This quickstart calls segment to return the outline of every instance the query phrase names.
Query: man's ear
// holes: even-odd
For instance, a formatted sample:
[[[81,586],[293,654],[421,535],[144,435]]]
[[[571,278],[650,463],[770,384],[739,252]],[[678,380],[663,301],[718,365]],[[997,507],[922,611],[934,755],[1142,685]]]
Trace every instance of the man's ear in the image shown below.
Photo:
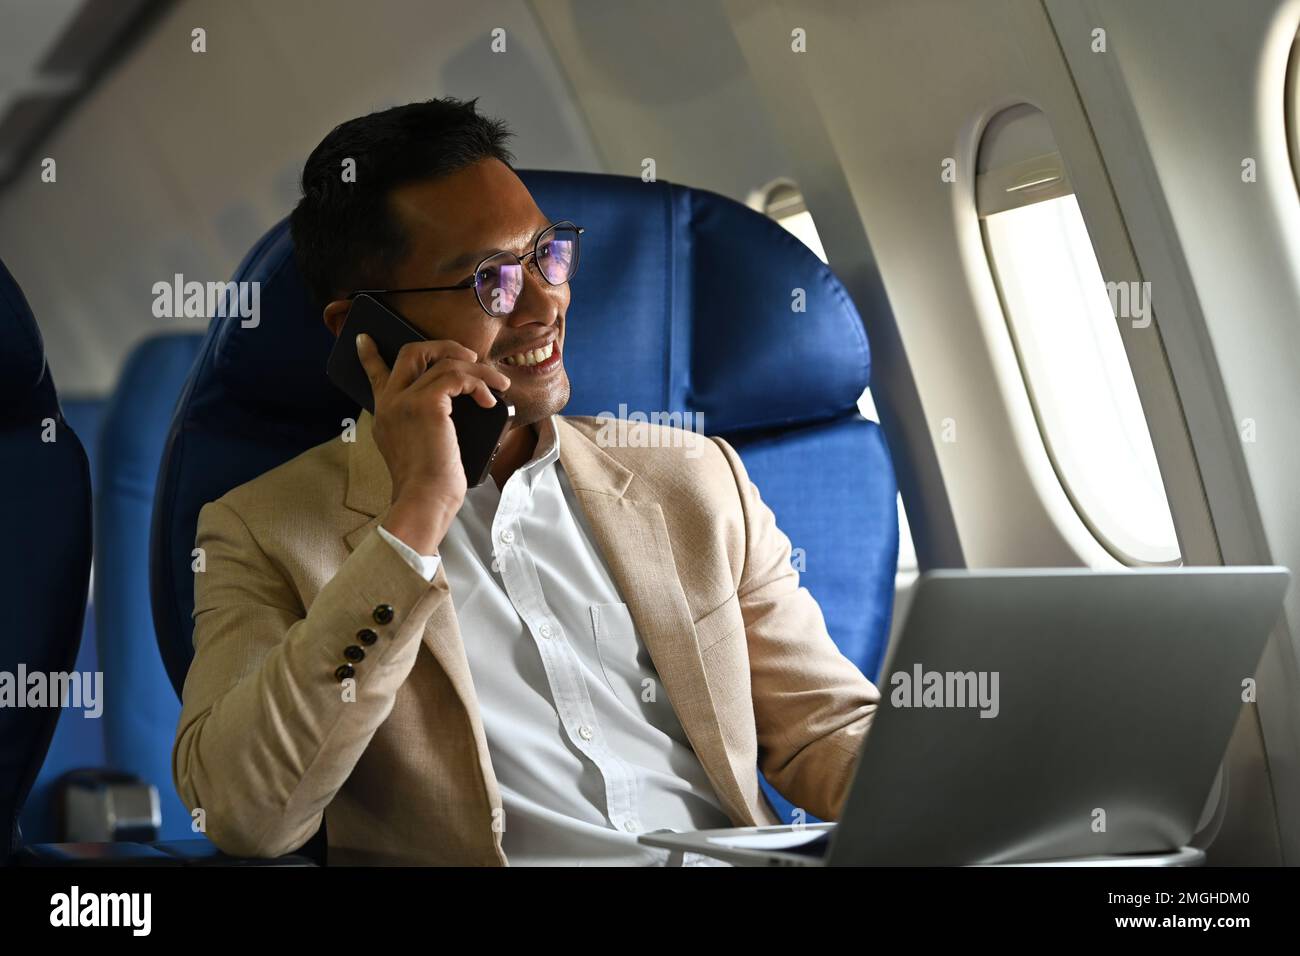
[[[337,340],[351,307],[351,300],[341,299],[330,302],[325,308],[323,314],[323,321]]]

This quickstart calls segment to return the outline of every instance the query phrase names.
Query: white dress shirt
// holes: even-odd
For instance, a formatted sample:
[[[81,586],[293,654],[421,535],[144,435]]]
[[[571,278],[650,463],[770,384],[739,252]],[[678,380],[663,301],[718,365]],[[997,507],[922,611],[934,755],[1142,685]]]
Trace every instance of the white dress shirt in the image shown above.
[[[591,536],[559,458],[559,435],[552,417],[539,422],[535,455],[511,475],[502,490],[490,479],[469,490],[436,555],[423,557],[381,526],[379,531],[427,581],[444,565],[504,806],[503,848],[511,865],[720,865],[718,861],[688,853],[684,857],[638,844],[637,834],[662,829],[689,830],[732,826],[679,722],[628,611]]]

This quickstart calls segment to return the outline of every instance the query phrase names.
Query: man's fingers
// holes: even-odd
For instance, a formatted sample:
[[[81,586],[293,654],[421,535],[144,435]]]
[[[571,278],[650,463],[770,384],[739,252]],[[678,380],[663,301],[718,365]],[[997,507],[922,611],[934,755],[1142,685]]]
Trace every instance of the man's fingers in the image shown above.
[[[498,368],[488,363],[479,363],[475,352],[459,343],[448,340],[433,340],[409,343],[401,348],[390,371],[379,354],[376,345],[368,335],[363,333],[357,336],[358,354],[376,396],[385,388],[395,392],[409,388],[430,389],[452,396],[471,393],[481,407],[492,408],[498,401],[489,388],[504,392],[511,387],[511,379]]]
[[[400,389],[404,389],[414,382],[436,363],[443,359],[454,359],[467,362],[477,362],[477,354],[470,349],[454,341],[448,340],[426,340],[406,344],[399,351],[393,365],[393,387]]]
[[[373,394],[377,397],[387,380],[389,374],[388,369],[373,340],[365,332],[357,335],[355,342],[361,364],[370,382]]]
[[[504,392],[510,388],[512,383],[510,377],[493,366],[481,364],[477,368],[483,370],[480,374],[483,379],[490,385],[499,391]]]
[[[480,379],[477,386],[474,390],[473,394],[477,403],[482,407],[487,408],[492,408],[497,404],[498,400],[492,393],[487,384]]]
[[[422,390],[432,396],[444,395],[454,397],[464,394],[471,394],[479,405],[485,408],[491,408],[497,404],[497,400],[484,380],[472,372],[448,368],[429,380],[427,385],[422,386]]]
[[[482,380],[489,386],[503,392],[509,389],[511,385],[510,378],[493,365],[456,359],[440,359],[428,368],[415,383],[414,388],[425,388],[447,371],[465,372]]]

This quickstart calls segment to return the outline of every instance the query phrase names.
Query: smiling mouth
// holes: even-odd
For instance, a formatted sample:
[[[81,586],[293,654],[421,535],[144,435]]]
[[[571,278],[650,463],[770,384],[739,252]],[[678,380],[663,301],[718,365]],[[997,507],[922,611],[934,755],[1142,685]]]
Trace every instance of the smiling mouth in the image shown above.
[[[543,364],[553,357],[555,350],[555,344],[553,340],[545,346],[501,358],[498,362],[509,367],[533,367]]]

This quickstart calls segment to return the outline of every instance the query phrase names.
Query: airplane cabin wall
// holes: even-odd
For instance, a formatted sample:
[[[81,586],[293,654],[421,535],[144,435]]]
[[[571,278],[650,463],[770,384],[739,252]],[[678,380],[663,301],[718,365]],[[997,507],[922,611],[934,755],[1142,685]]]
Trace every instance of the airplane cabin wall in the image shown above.
[[[1046,0],[1109,167],[1160,323],[1203,478],[1205,495],[1225,564],[1279,564],[1300,569],[1300,496],[1295,492],[1300,460],[1300,326],[1296,319],[1300,290],[1300,206],[1287,132],[1297,119],[1287,94],[1288,62],[1296,50],[1300,8],[1296,0],[1144,0],[1087,0],[1083,3]],[[1262,728],[1285,862],[1300,862],[1300,588],[1294,581],[1258,675],[1258,718]],[[1091,55],[1083,39],[1096,26],[1108,30],[1113,56]],[[1256,181],[1244,181],[1242,165],[1247,158],[1255,161]]]
[[[449,0],[387,0],[361,5],[345,0],[224,0],[220,3],[188,1],[173,6],[126,60],[102,79],[30,161],[30,171],[0,194],[0,254],[22,284],[41,326],[56,382],[64,395],[104,396],[112,389],[127,354],[142,339],[157,332],[202,330],[205,320],[154,318],[152,285],[178,273],[201,282],[225,281],[260,234],[289,212],[299,195],[298,176],[309,152],[332,127],[349,118],[391,105],[440,96],[480,97],[483,110],[506,119],[516,131],[515,154],[521,167],[606,171],[528,3],[518,0],[460,3]],[[57,160],[57,183],[41,183],[41,158]],[[191,29],[207,30],[207,53],[191,53]],[[506,29],[506,53],[490,53],[490,31]]]
[[[1237,547],[1255,504],[1245,472],[1230,465],[1243,457],[1232,418],[1217,414],[1213,347],[1196,328],[1208,317],[1195,308],[1203,283],[1222,286],[1215,308],[1226,334],[1245,301],[1266,333],[1290,318],[1289,344],[1295,335],[1290,223],[1296,212],[1279,93],[1286,60],[1264,45],[1257,21],[1288,45],[1296,30],[1272,0],[1243,5],[1120,2],[1080,6],[1022,0],[973,4],[962,0],[881,0],[872,4],[726,0],[726,7],[772,119],[780,129],[830,259],[864,312],[877,360],[873,391],[889,436],[923,569],[958,555],[971,567],[1050,565],[1116,566],[1074,512],[1047,455],[1019,369],[980,234],[974,198],[974,168],[981,132],[993,115],[1020,102],[1039,107],[1051,123],[1106,278],[1155,280],[1155,323],[1143,335],[1121,323],[1121,333],[1157,453],[1185,564],[1277,562],[1299,567],[1294,547]],[[1197,269],[1149,275],[1151,232],[1129,234],[1132,194],[1111,182],[1141,166],[1143,126],[1099,141],[1092,121],[1123,105],[1125,65],[1141,75],[1139,120],[1160,134],[1223,138],[1219,113],[1195,112],[1196,98],[1223,108],[1223,95],[1208,96],[1226,54],[1237,58],[1229,85],[1239,114],[1227,152],[1250,149],[1272,158],[1269,186],[1245,206],[1222,184],[1211,215],[1193,213],[1207,170],[1175,181],[1144,181],[1147,192],[1176,187],[1188,213],[1158,223],[1162,242],[1197,246]],[[1230,747],[1229,799],[1210,860],[1268,862],[1300,859],[1294,807],[1295,676],[1285,641],[1278,641],[1261,669],[1261,705],[1247,710]],[[1294,482],[1296,349],[1280,349],[1261,380],[1251,381],[1263,337],[1220,352],[1276,431],[1269,454],[1248,453],[1270,475],[1257,490],[1275,494],[1265,521],[1278,542],[1296,532]],[[1098,23],[1092,11],[1112,25],[1112,59],[1097,61],[1108,82],[1076,86],[1077,51]],[[1226,260],[1247,269],[1253,283],[1272,268],[1283,277],[1256,285],[1257,296],[1233,299]],[[1226,239],[1240,240],[1261,222],[1281,226],[1258,237],[1274,250],[1250,260],[1252,245],[1217,248]],[[1075,52],[1067,62],[1054,13],[1073,8]],[[939,171],[944,158],[956,159],[958,182],[943,183]],[[807,53],[791,51],[793,28],[806,30]],[[1182,168],[1215,153],[1182,152]],[[941,439],[945,419],[956,423],[956,442]],[[1256,105],[1257,94],[1271,91],[1273,112]],[[1256,712],[1266,724],[1267,760]],[[865,308],[887,297],[888,309]],[[1180,99],[1172,116],[1158,112]],[[1200,37],[1189,50],[1183,33]]]

